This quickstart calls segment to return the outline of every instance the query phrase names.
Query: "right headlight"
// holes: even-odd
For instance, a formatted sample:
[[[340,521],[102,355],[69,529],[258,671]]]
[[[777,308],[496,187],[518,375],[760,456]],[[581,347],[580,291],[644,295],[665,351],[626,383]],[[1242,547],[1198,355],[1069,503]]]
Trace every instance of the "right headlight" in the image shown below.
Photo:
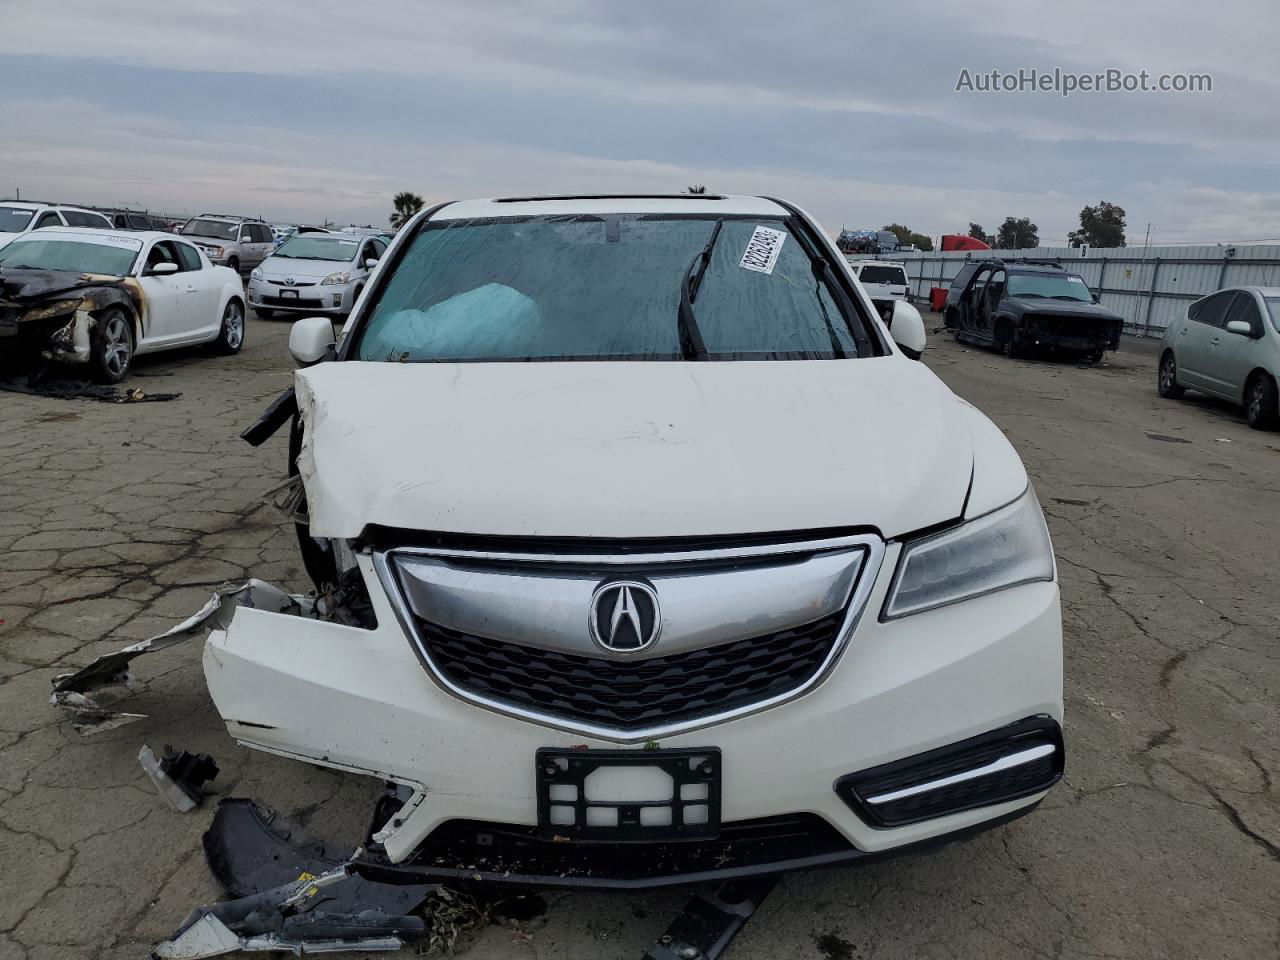
[[[1054,559],[1048,531],[1038,502],[1030,488],[1014,502],[960,526],[905,544],[884,609],[884,620],[924,611],[1019,584],[1054,579]]]

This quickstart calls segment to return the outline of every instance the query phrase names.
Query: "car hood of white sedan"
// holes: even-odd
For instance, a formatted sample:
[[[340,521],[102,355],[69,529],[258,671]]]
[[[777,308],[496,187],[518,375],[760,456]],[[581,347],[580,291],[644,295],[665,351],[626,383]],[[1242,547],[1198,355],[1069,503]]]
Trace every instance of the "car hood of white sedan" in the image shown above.
[[[21,234],[13,232],[0,232],[0,247],[4,246]]]
[[[923,364],[889,356],[854,360],[754,362],[323,363],[297,372],[295,383],[305,431],[298,463],[306,489],[312,534],[327,537],[356,537],[370,524],[410,530],[510,536],[648,538],[796,532],[841,527],[870,527],[890,538],[961,517],[973,474],[973,420],[990,423],[952,393]],[[1015,454],[1000,461],[1010,499],[1026,486]]]
[[[348,272],[351,268],[351,261],[316,260],[288,258],[273,256],[268,258],[262,263],[263,279],[279,282],[289,278],[312,280],[319,280],[333,273]]]

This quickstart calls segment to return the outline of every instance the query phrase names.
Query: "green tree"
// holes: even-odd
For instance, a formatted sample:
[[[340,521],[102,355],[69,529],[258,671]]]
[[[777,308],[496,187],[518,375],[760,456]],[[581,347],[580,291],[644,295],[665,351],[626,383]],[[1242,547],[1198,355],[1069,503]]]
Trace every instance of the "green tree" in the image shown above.
[[[930,236],[911,231],[909,227],[895,223],[883,226],[881,230],[893,233],[897,239],[899,244],[903,246],[915,245],[919,250],[930,251],[934,248]]]
[[[1038,227],[1027,217],[1020,218],[1006,217],[999,229],[994,246],[1000,249],[1022,249],[1033,248],[1039,246]]]
[[[968,236],[979,240],[991,246],[995,246],[995,238],[985,232],[984,228],[980,224],[970,221],[969,226]]]
[[[396,194],[393,199],[394,212],[389,216],[389,224],[397,230],[404,226],[409,220],[423,208],[425,201],[420,195],[407,191],[403,191]]]
[[[1125,233],[1125,210],[1117,205],[1102,200],[1097,206],[1085,206],[1080,213],[1080,230],[1068,233],[1068,244],[1073,247],[1092,247],[1109,248],[1126,246]]]

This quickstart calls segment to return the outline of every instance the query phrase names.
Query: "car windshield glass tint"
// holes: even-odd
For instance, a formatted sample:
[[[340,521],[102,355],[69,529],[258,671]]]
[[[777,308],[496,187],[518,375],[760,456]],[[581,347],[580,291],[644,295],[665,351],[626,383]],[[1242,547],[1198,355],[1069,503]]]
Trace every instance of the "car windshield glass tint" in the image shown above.
[[[859,273],[859,278],[864,283],[889,284],[905,285],[907,281],[904,273],[900,267],[866,266]]]
[[[1277,332],[1280,333],[1280,298],[1266,297],[1265,302],[1268,308],[1272,323]]]
[[[1015,297],[1019,296],[1064,299],[1086,302],[1092,302],[1092,296],[1087,286],[1081,278],[1063,274],[1015,274],[1009,277],[1007,285],[1007,295]]]
[[[181,234],[194,236],[225,240],[234,240],[237,236],[237,224],[220,221],[197,219],[187,223],[181,230]]]
[[[353,355],[366,360],[438,361],[601,360],[680,360],[684,355],[680,333],[681,282],[711,238],[717,219],[642,215],[580,216],[448,221],[426,225],[414,237],[376,303]],[[782,219],[725,219],[691,307],[709,360],[827,358],[858,355],[849,322],[814,271],[810,257]]]
[[[34,212],[33,210],[11,207],[0,206],[0,232],[22,232],[30,222]]]
[[[63,240],[17,239],[0,250],[0,266],[9,269],[31,268],[119,276],[127,275],[130,271],[137,253],[141,248],[141,242],[117,238],[112,244],[103,244]]]
[[[274,256],[292,259],[301,259],[346,262],[352,259],[355,255],[358,241],[354,240],[302,234],[294,237],[281,245]]]

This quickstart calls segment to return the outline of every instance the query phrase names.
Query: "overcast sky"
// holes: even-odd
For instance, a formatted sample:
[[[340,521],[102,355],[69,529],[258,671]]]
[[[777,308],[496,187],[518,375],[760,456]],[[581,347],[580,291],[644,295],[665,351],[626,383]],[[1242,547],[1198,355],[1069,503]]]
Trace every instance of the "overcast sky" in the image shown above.
[[[174,3],[170,0],[5,0],[0,49],[0,195],[141,206],[178,212],[237,211],[287,221],[385,222],[393,193],[408,188],[431,200],[530,193],[676,191],[700,182],[713,191],[785,196],[810,210],[831,230],[901,222],[922,233],[965,232],[971,219],[992,230],[1007,216],[1030,216],[1044,241],[1064,242],[1083,204],[1109,200],[1127,209],[1131,245],[1152,221],[1153,244],[1280,237],[1280,28],[1280,8],[1271,0],[1201,4],[1141,2],[828,2],[540,0],[533,2],[375,0]],[[955,92],[959,73],[1021,68],[1089,73],[1110,69],[1212,74],[1213,92],[1084,94]]]

